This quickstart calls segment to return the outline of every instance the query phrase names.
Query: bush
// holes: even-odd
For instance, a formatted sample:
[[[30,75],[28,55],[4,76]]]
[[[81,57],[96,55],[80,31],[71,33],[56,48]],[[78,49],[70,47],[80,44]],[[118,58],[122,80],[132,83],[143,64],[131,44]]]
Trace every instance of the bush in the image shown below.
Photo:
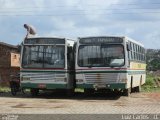
[[[8,87],[0,86],[0,92],[9,92],[10,90],[10,88]]]
[[[146,78],[146,82],[145,83],[142,87],[142,91],[146,92],[159,91],[160,89],[160,88],[156,88],[155,85],[155,80],[154,82],[155,77],[153,75],[149,74],[147,74]]]

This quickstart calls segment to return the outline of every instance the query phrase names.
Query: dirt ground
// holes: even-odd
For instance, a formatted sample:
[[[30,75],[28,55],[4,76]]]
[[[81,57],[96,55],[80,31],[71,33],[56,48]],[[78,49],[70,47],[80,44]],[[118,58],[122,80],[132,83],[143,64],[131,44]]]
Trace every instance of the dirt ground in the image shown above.
[[[105,94],[99,93],[88,96],[83,96],[85,95],[81,93],[77,93],[76,96],[70,98],[66,96],[53,93],[43,93],[38,96],[35,98],[31,97],[29,93],[25,94],[20,93],[15,97],[14,97],[9,93],[0,93],[0,104],[1,108],[0,110],[0,114],[6,114],[4,113],[13,114],[141,114],[139,113],[146,114],[160,114],[160,93],[156,92],[158,93],[132,93],[130,97],[127,97],[115,94]]]

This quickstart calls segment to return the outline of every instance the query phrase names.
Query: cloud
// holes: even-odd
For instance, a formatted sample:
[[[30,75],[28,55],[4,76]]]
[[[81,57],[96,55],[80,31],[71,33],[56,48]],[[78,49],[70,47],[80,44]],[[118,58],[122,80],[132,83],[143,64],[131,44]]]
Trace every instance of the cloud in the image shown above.
[[[119,3],[119,0],[107,1],[107,2],[104,0],[88,0],[86,1],[82,1],[82,4],[79,5],[79,8],[84,11],[82,11],[82,12],[87,19],[92,20],[100,18],[104,16],[104,15],[107,11],[108,10],[104,10],[110,8],[112,5],[113,4]]]
[[[56,29],[60,29],[65,30],[74,28],[74,23],[75,25],[74,21],[68,20],[61,18],[63,19],[59,18],[53,17],[51,19],[53,22],[53,27]]]
[[[146,35],[145,38],[146,47],[149,48],[150,48],[151,45],[152,47],[152,48],[156,48],[159,49],[160,47],[160,42],[159,44],[160,36],[160,32],[156,31],[154,31],[151,33]],[[155,47],[153,47],[153,46],[154,46]]]
[[[52,23],[53,30],[48,33],[46,33],[43,35],[50,36],[54,36],[56,35],[65,37],[65,36],[70,38],[74,38],[75,39],[76,37],[93,35],[100,35],[101,31],[101,27],[96,27],[92,26],[88,27],[82,27],[76,26],[75,21],[61,19],[59,18],[52,18],[53,24]]]
[[[80,37],[85,36],[108,35],[125,35],[130,37],[144,44],[148,48],[160,48],[159,44],[160,44],[159,38],[160,32],[159,23],[160,17],[159,12],[160,14],[160,9],[158,5],[152,3],[154,1],[147,0],[143,1],[135,0],[114,0],[110,1],[102,0],[56,0],[27,0],[29,1],[23,0],[0,0],[0,34],[1,32],[0,40],[13,44],[18,44],[22,40],[24,36],[26,31],[24,30],[23,25],[25,23],[31,24],[36,27],[37,31],[40,36],[60,36],[72,38]],[[155,0],[154,3],[158,3],[160,1]],[[3,16],[7,14],[9,16]]]

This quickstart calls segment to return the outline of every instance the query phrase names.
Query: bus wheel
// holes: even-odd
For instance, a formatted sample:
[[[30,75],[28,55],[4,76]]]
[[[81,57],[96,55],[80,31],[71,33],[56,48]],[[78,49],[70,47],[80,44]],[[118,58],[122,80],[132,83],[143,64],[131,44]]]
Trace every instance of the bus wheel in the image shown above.
[[[142,79],[142,77],[141,75],[139,86],[135,87],[135,91],[137,92],[141,92]]]
[[[131,88],[128,88],[123,90],[123,95],[126,96],[130,96],[131,92]]]
[[[39,89],[30,89],[31,96],[33,96],[33,97],[38,95],[39,91]]]
[[[141,84],[139,87],[138,85],[135,89],[136,92],[141,92]]]
[[[74,96],[74,89],[68,89],[66,92],[67,96],[70,97]]]
[[[90,95],[94,93],[94,89],[84,89],[84,94],[86,95]]]
[[[135,88],[136,93],[137,92],[141,92],[141,82],[140,85],[136,87]]]

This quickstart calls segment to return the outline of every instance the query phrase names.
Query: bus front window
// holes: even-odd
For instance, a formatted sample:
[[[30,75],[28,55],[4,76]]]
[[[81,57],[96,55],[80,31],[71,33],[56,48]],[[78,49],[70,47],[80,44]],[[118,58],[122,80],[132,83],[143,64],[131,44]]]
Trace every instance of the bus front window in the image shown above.
[[[124,65],[124,49],[122,45],[114,44],[108,44],[104,45],[106,44],[102,45],[82,45],[79,47],[78,62],[79,66],[84,67],[119,67]]]
[[[64,68],[65,64],[64,61],[65,63],[64,50],[64,46],[46,46],[40,45],[42,46],[24,46],[23,56],[22,61],[22,66],[25,68]]]

